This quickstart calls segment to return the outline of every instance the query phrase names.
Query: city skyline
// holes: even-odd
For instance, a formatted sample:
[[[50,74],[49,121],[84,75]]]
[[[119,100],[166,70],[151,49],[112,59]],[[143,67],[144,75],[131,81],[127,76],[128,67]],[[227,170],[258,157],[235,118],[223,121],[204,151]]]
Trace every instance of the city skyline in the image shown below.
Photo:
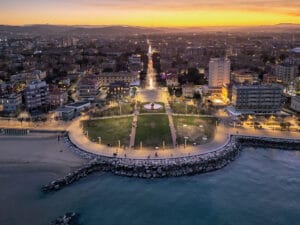
[[[50,1],[42,0],[43,1],[32,0],[21,2],[17,0],[3,0],[0,4],[1,9],[0,24],[13,25],[38,24],[77,25],[124,25],[135,26],[158,27],[184,27],[207,26],[241,26],[272,25],[282,23],[300,23],[300,2],[295,0],[287,2],[282,0],[233,0],[227,1],[215,0],[208,2],[202,0],[198,1],[193,0],[188,3],[182,0],[168,1],[149,1],[141,0],[137,1],[129,0],[114,0],[110,1],[104,0],[87,0],[83,1],[57,0]]]

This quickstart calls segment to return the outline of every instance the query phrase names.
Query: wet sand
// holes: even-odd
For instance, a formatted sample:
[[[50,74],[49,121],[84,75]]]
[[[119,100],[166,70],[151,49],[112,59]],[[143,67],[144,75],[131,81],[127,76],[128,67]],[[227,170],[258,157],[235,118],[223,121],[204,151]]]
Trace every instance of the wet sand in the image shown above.
[[[20,164],[30,166],[54,167],[54,169],[59,168],[64,172],[68,171],[73,168],[81,165],[85,162],[83,159],[66,149],[61,137],[59,142],[56,136],[51,135],[47,136],[43,135],[42,137],[33,136],[23,137],[0,137],[0,165],[9,164]]]
[[[7,225],[30,224],[34,225],[42,224],[46,221],[50,222],[55,216],[44,208],[58,207],[59,206],[47,205],[47,202],[35,200],[34,202],[32,199],[38,199],[48,197],[41,194],[40,187],[53,180],[66,175],[70,171],[83,165],[86,161],[65,148],[62,138],[58,143],[57,136],[43,134],[41,137],[34,136],[18,137],[0,137],[0,215],[0,225]]]

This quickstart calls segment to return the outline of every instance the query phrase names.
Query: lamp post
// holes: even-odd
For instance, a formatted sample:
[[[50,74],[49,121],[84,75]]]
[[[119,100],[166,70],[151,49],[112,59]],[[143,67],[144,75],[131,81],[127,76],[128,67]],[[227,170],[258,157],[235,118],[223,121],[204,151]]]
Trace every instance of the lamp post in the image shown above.
[[[99,138],[98,136],[99,144],[101,144],[102,140],[100,136]]]
[[[119,100],[119,113],[121,116],[121,104]]]
[[[185,100],[185,109],[187,115],[187,102]]]
[[[184,137],[184,148],[186,148],[187,142],[188,137]]]

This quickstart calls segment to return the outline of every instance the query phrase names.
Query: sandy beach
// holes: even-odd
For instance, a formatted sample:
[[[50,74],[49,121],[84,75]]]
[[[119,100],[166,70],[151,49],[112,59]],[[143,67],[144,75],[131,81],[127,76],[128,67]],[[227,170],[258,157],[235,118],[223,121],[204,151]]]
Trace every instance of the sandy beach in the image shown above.
[[[85,162],[82,158],[67,150],[64,145],[62,138],[58,142],[57,136],[52,134],[48,135],[43,134],[41,137],[36,135],[32,136],[16,137],[0,137],[0,165],[9,164],[25,164],[29,166],[37,166],[52,167],[55,169],[60,169],[64,172],[68,171],[73,168],[78,167]]]
[[[32,201],[32,199],[40,199],[42,195],[40,189],[41,186],[53,180],[63,176],[69,172],[85,163],[85,160],[64,148],[65,147],[62,139],[58,142],[56,135],[43,134],[40,136],[36,135],[21,137],[0,137],[0,200],[0,225],[7,225],[30,224],[38,225],[57,217],[46,210],[48,202],[40,200]]]

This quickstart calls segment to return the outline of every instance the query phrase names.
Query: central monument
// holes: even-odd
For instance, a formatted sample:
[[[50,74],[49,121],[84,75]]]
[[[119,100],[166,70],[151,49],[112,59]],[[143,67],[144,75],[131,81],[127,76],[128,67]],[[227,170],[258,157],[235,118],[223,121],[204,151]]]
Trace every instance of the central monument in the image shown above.
[[[150,110],[157,110],[162,108],[163,106],[161,104],[155,103],[152,102],[152,103],[145,104],[143,107],[145,108],[143,109]]]

